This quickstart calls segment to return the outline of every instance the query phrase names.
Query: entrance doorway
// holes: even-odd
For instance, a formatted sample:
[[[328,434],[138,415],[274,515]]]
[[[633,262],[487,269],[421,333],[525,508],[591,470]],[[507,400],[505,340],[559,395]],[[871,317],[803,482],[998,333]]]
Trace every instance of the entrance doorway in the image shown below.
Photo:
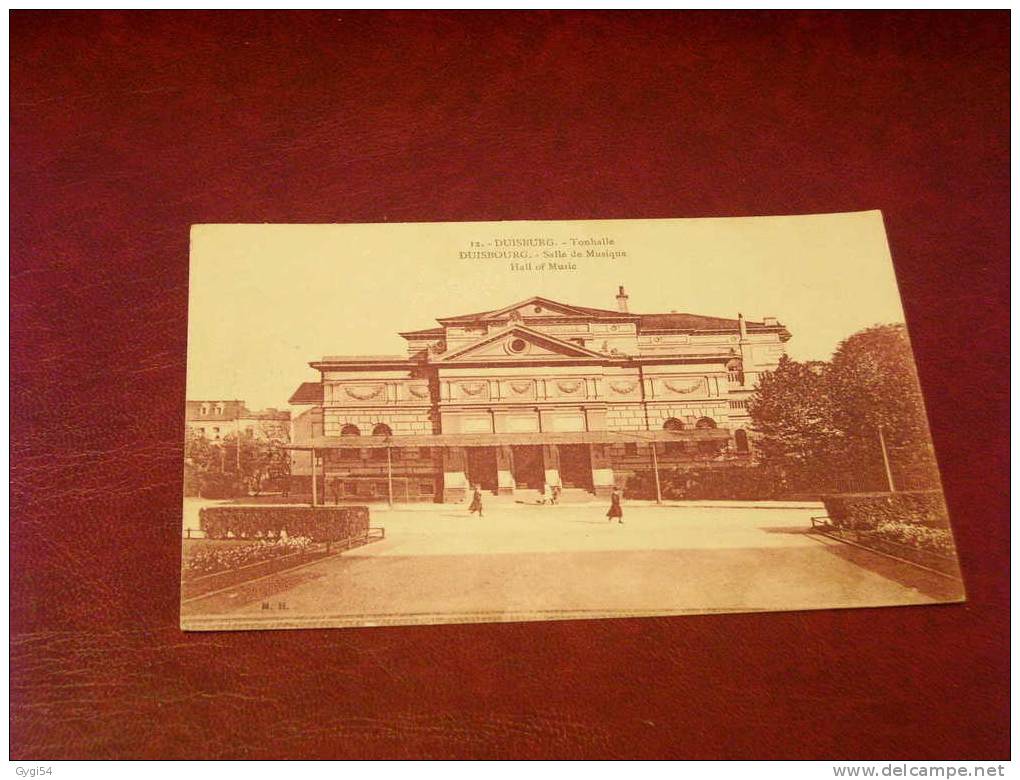
[[[590,446],[585,444],[573,444],[569,445],[559,445],[560,467],[560,475],[564,488],[582,488],[589,491],[593,490],[593,481],[590,452]]]
[[[543,488],[545,481],[544,459],[541,446],[528,446],[512,446],[512,473],[517,487],[522,488],[539,490]]]
[[[498,488],[496,447],[467,447],[466,474],[470,489],[477,484],[481,489],[496,493]]]

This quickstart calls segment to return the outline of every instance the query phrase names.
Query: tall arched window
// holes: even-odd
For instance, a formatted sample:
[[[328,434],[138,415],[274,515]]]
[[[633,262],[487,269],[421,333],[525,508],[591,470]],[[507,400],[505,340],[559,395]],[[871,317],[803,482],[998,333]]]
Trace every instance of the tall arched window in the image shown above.
[[[341,436],[359,436],[360,432],[359,428],[355,425],[351,424],[347,424],[342,427],[341,432]]]
[[[748,437],[746,431],[742,429],[737,429],[734,434],[735,445],[738,452],[745,453],[749,452],[749,446]]]
[[[388,425],[382,423],[378,423],[372,428],[372,436],[388,436],[392,435],[392,431]],[[387,448],[373,448],[370,453],[371,460],[383,461],[387,460]]]
[[[708,439],[710,440],[699,441],[697,445],[699,452],[704,455],[716,455],[724,444],[719,439]],[[700,417],[695,423],[695,429],[700,430],[708,430],[717,428],[717,424],[712,418],[706,417]]]
[[[680,455],[684,452],[685,446],[681,441],[667,441],[665,444],[665,453],[668,455]],[[666,419],[663,425],[663,429],[670,431],[682,431],[685,427],[682,421],[674,417]]]

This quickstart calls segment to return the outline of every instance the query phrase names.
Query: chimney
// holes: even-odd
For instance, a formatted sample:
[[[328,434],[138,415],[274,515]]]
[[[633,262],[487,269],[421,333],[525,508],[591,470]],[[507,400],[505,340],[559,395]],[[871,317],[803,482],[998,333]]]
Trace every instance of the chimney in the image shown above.
[[[742,313],[738,313],[738,326],[741,340],[747,339],[747,330],[745,321],[743,317]]]
[[[625,313],[629,313],[628,304],[628,297],[622,285],[619,287],[619,291],[616,297],[617,304],[619,312]]]

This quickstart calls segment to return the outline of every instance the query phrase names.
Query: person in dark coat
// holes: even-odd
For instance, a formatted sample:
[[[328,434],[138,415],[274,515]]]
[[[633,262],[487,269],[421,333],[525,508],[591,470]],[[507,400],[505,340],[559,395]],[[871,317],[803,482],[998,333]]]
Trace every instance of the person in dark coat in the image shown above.
[[[614,487],[610,496],[611,502],[607,515],[608,521],[611,522],[615,517],[619,523],[623,523],[622,519],[623,513],[621,502],[622,495],[618,487]]]
[[[472,514],[477,511],[479,517],[483,517],[482,497],[480,487],[476,484],[473,491],[473,497],[469,509],[469,513]]]

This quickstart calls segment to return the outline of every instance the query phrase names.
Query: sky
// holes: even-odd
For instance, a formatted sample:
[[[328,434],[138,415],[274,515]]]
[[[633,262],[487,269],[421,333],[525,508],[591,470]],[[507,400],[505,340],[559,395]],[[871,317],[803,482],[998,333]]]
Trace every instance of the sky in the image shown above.
[[[251,408],[284,407],[299,383],[319,379],[307,363],[329,354],[404,354],[406,344],[397,332],[436,326],[435,318],[495,309],[536,295],[586,307],[616,309],[616,288],[626,286],[631,313],[681,312],[735,318],[739,312],[752,321],[774,315],[793,333],[786,350],[794,360],[828,359],[841,340],[875,323],[903,322],[904,318],[880,211],[842,214],[700,219],[314,225],[195,225],[191,234],[187,399],[192,400],[241,399]],[[531,257],[480,258],[471,252],[518,253]],[[550,262],[577,266],[571,270],[550,270]],[[544,252],[580,255],[546,260]]]

